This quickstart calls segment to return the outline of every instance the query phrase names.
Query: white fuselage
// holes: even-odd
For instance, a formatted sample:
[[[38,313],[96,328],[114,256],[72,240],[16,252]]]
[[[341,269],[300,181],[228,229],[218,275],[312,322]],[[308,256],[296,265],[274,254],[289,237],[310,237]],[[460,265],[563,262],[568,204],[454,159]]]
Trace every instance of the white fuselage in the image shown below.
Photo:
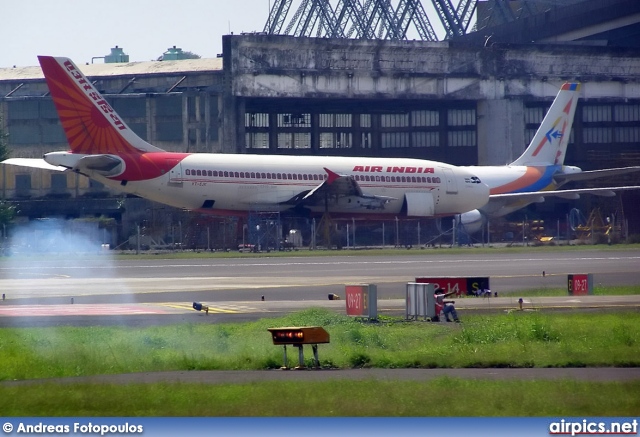
[[[366,214],[398,214],[402,212],[406,193],[425,193],[433,196],[433,216],[451,215],[482,207],[488,200],[489,189],[467,170],[439,162],[413,159],[341,157],[236,155],[226,154],[192,154],[185,157],[167,173],[155,178],[137,181],[128,181],[123,185],[121,181],[103,177],[98,174],[89,174],[113,188],[177,207],[191,209],[210,208],[211,212],[266,211],[280,211],[292,208],[291,199],[322,184],[328,173],[325,168],[342,176],[352,176],[362,190],[362,196],[347,196],[329,200],[331,213]],[[326,209],[323,203],[307,206],[310,211],[320,213]]]

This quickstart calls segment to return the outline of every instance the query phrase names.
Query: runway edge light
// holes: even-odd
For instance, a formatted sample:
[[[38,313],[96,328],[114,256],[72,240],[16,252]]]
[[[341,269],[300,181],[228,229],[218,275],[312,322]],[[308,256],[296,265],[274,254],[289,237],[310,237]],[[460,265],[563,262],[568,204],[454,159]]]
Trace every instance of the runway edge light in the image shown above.
[[[268,328],[268,331],[272,334],[273,345],[296,345],[311,344],[330,343],[330,338],[328,332],[321,327],[282,327],[280,328]]]
[[[287,345],[292,345],[298,347],[299,357],[299,365],[294,368],[298,369],[305,369],[304,363],[303,348],[303,344],[311,344],[314,357],[314,363],[316,368],[320,368],[318,354],[318,344],[323,343],[330,343],[330,337],[328,332],[321,327],[283,327],[279,328],[267,328],[271,334],[274,345],[282,345],[284,352],[284,363],[281,369],[288,370],[287,350],[286,349]]]
[[[193,302],[193,309],[197,311],[205,311],[205,312],[208,316],[209,311],[209,307],[206,305],[201,304],[203,303],[197,302]]]

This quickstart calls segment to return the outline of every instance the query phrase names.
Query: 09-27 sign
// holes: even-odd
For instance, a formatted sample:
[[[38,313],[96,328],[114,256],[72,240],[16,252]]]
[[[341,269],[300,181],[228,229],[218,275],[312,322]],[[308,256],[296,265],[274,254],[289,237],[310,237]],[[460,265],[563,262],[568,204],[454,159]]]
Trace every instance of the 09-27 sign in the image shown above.
[[[346,313],[350,316],[363,317],[367,317],[371,319],[377,319],[377,288],[375,284],[359,284],[357,285],[346,285],[345,288]]]
[[[568,274],[568,291],[569,295],[573,296],[578,295],[593,295],[593,278],[592,274]]]

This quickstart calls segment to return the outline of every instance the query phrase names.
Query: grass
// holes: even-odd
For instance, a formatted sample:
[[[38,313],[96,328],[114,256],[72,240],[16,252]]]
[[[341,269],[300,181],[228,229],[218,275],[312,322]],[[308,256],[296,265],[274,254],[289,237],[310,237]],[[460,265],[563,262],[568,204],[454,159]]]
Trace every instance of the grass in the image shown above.
[[[267,382],[251,384],[228,384],[211,386],[194,384],[137,384],[121,385],[77,384],[0,387],[0,409],[4,416],[98,416],[129,417],[133,416],[280,417],[356,417],[507,416],[636,416],[640,405],[640,381],[628,383],[596,383],[572,381],[504,381],[471,380],[444,377],[428,381],[357,381],[331,380],[327,382]]]
[[[548,314],[523,312],[486,316],[475,315],[466,317],[462,325],[435,324],[424,322],[407,322],[398,318],[382,318],[379,323],[366,323],[323,309],[311,309],[283,317],[239,324],[191,324],[162,326],[134,329],[123,327],[83,327],[5,328],[0,330],[0,380],[7,380],[171,370],[251,370],[279,368],[283,363],[282,348],[272,344],[267,328],[282,326],[323,326],[331,335],[331,343],[318,346],[321,365],[328,368],[349,368],[372,367],[386,368],[541,367],[640,366],[640,314],[636,312],[603,314],[583,313]],[[297,353],[289,353],[289,365],[296,365]],[[313,364],[309,347],[305,357],[308,367]]]
[[[463,246],[453,247],[446,245],[439,247],[412,247],[412,249],[387,247],[383,248],[365,247],[356,249],[330,250],[310,250],[304,247],[294,251],[276,251],[256,253],[243,253],[236,251],[219,251],[213,252],[204,250],[168,251],[142,251],[136,255],[135,251],[121,252],[111,251],[106,253],[84,254],[89,257],[101,258],[107,255],[119,260],[136,259],[167,259],[250,258],[273,257],[321,257],[344,256],[391,256],[422,255],[426,256],[448,254],[452,255],[469,254],[500,253],[531,253],[555,251],[575,251],[594,250],[601,251],[640,250],[640,244],[593,245],[579,244],[548,246],[528,246],[516,245],[509,247],[500,244],[492,245],[467,247]],[[16,253],[10,257],[0,256],[0,261],[16,258],[49,258],[51,254],[27,254]]]
[[[637,295],[640,294],[640,285],[626,286],[610,286],[594,285],[593,290],[594,295],[605,296]],[[561,296],[566,297],[568,292],[566,288],[533,288],[535,289],[522,290],[506,293],[509,295],[518,295],[518,297],[546,297]],[[504,297],[505,293],[501,296]]]
[[[384,368],[481,367],[535,367],[640,366],[640,314],[636,312],[585,314],[515,312],[489,316],[470,316],[461,324],[412,322],[386,317],[375,323],[363,322],[322,309],[312,309],[278,318],[238,324],[183,324],[133,329],[124,327],[88,327],[0,328],[0,379],[7,380],[171,370],[276,369],[282,365],[282,347],[272,345],[267,328],[281,326],[322,326],[331,334],[331,343],[319,345],[319,356],[323,368],[380,367]],[[17,386],[0,384],[0,410],[6,416],[328,416],[368,417],[389,416],[634,416],[640,406],[640,381],[622,383],[561,380],[550,381],[474,380],[443,377],[428,381],[331,380],[324,382],[271,382],[213,385],[180,383],[129,384],[31,383]],[[307,367],[313,365],[310,349],[304,348]],[[297,353],[290,353],[289,366],[297,365]]]

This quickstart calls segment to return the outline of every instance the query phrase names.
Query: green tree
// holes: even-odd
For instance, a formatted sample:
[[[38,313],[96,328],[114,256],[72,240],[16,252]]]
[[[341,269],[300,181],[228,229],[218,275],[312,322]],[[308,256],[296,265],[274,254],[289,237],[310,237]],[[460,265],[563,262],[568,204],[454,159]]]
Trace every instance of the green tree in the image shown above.
[[[10,152],[8,145],[8,133],[5,132],[3,128],[3,119],[1,114],[0,117],[0,161],[6,160],[9,156]]]
[[[0,226],[8,224],[12,220],[16,213],[16,208],[4,200],[0,200]],[[0,162],[8,158],[10,153],[8,145],[8,134],[4,131],[3,126],[3,120],[0,114]]]
[[[12,221],[16,213],[16,207],[10,204],[4,200],[0,200],[0,226],[8,224]],[[0,236],[2,231],[0,228]]]

